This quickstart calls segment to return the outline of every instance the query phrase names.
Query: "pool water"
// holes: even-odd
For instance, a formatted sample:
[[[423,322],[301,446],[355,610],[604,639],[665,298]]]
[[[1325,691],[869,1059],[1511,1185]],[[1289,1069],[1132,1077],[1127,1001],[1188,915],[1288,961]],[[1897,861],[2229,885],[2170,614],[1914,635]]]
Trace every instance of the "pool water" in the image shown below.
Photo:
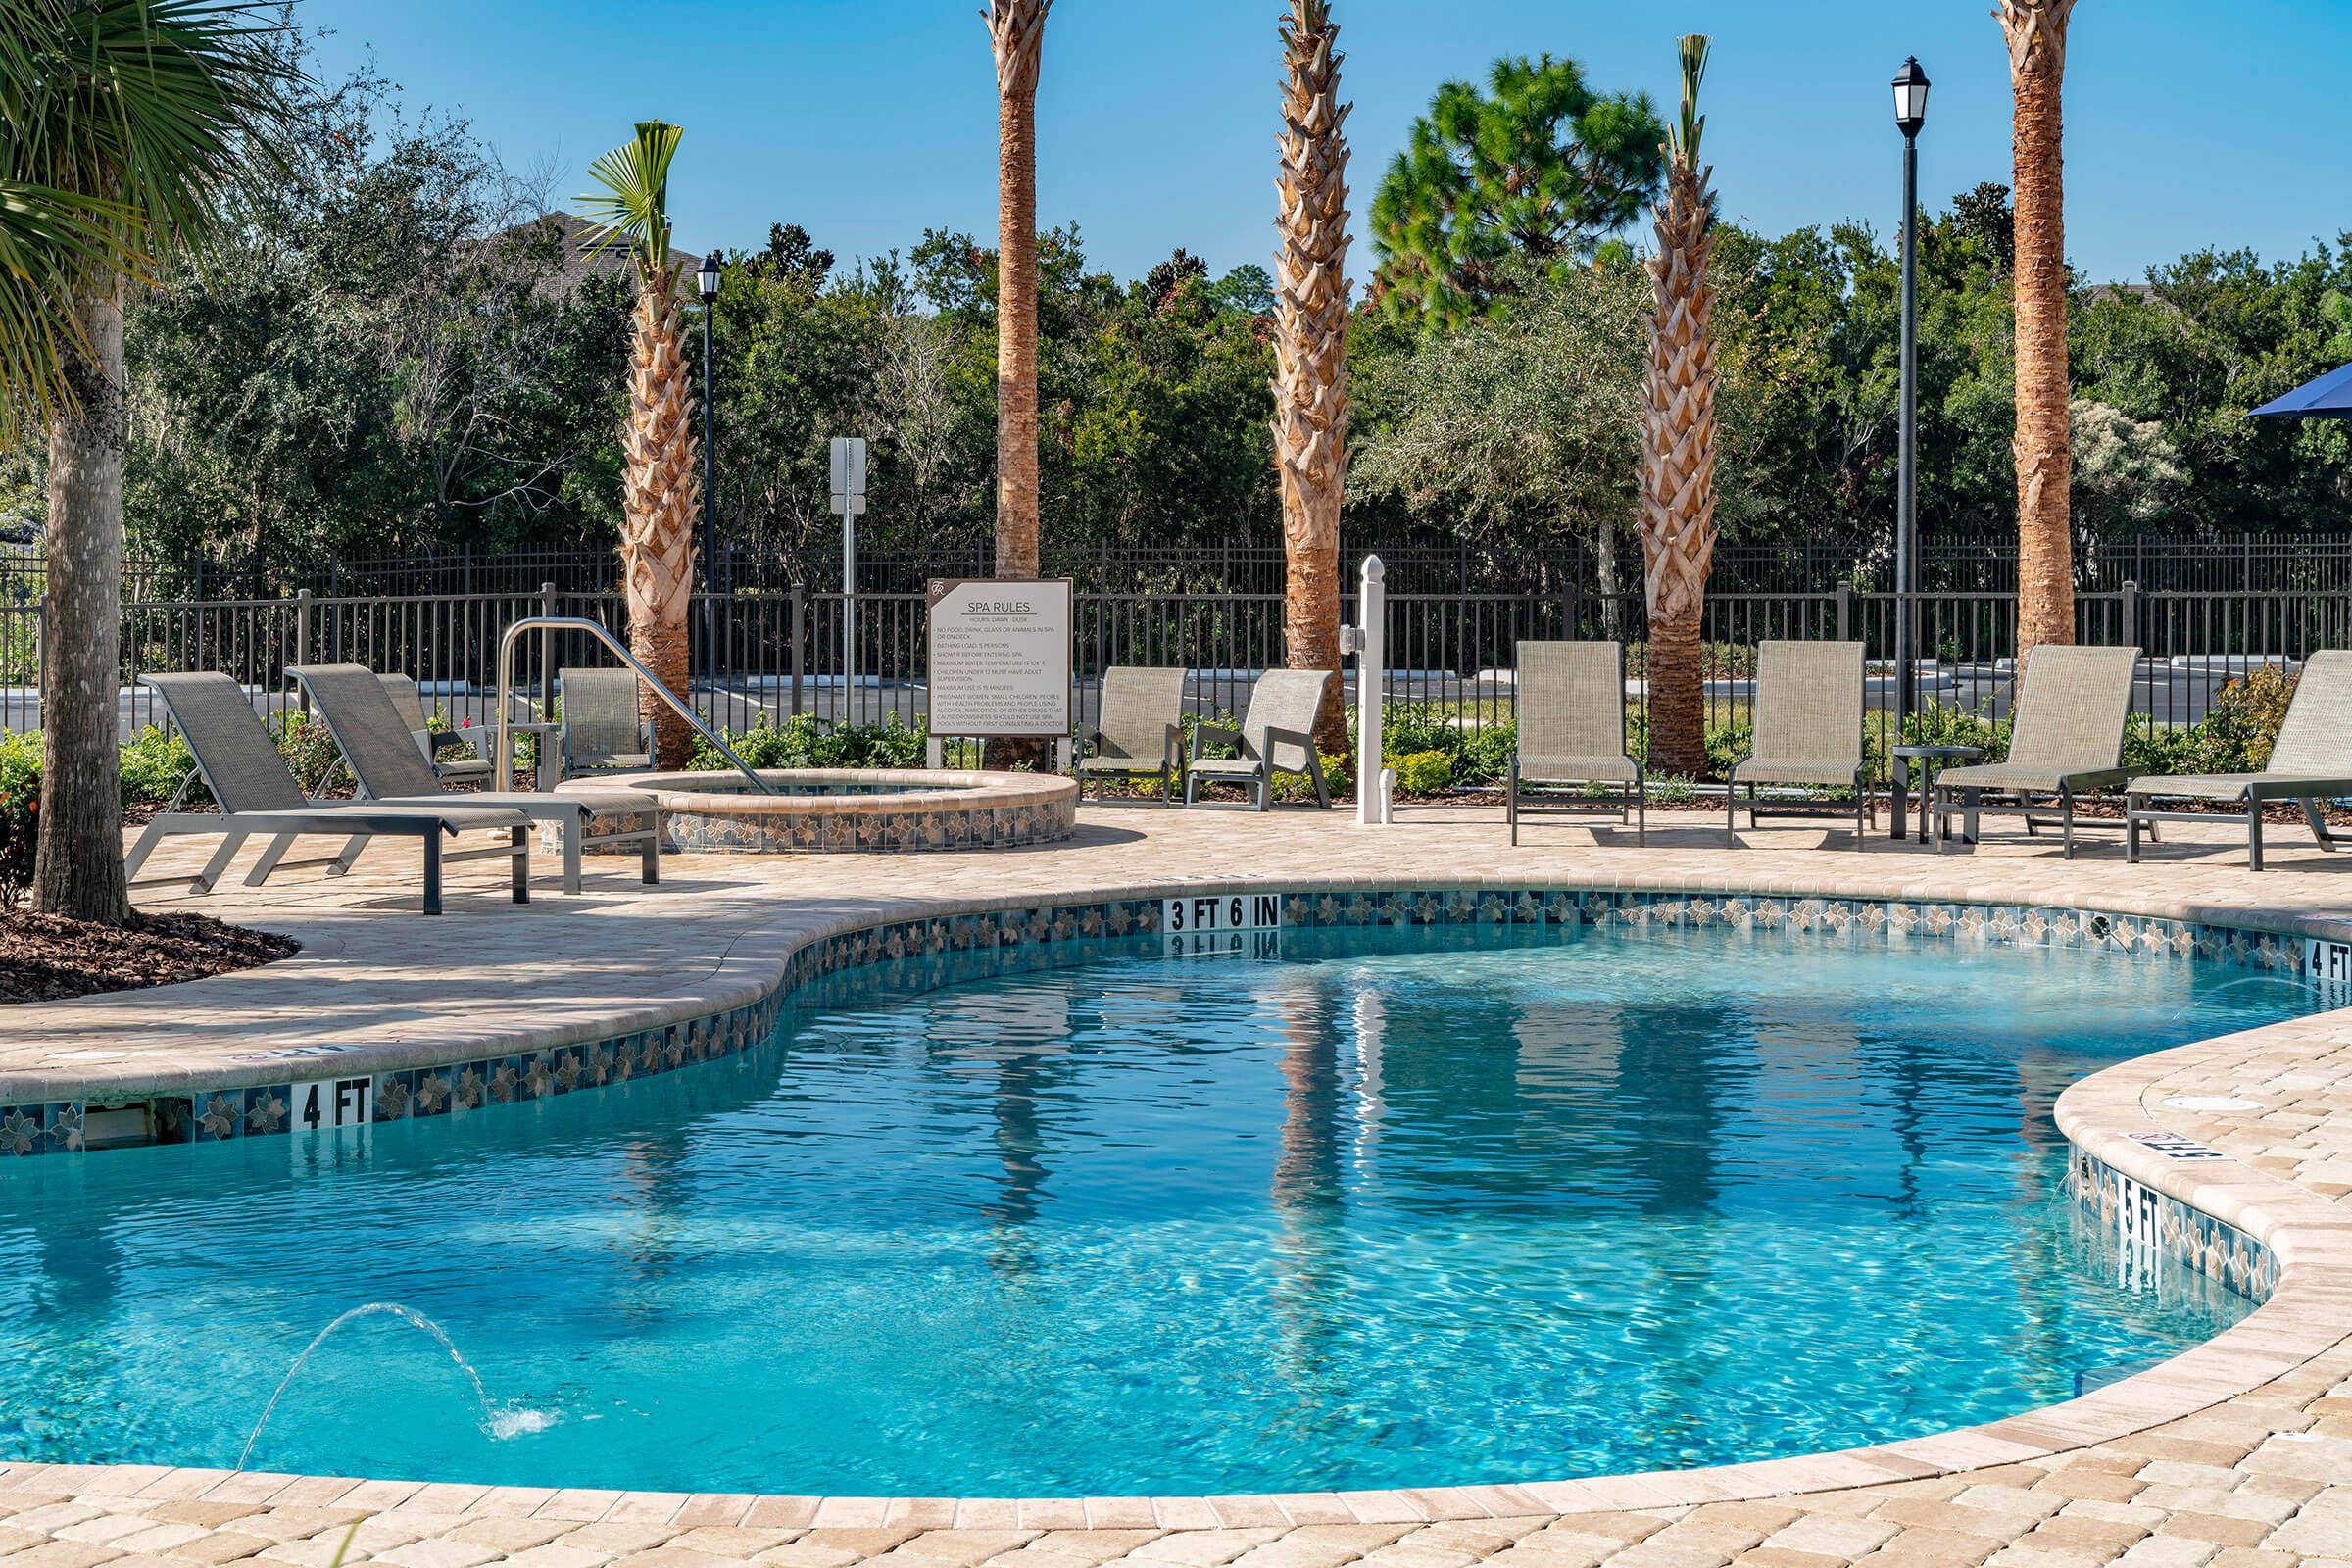
[[[15,1161],[0,1176],[0,1454],[523,1484],[825,1494],[1126,1494],[1425,1486],[1737,1461],[1917,1435],[2034,1407],[2215,1334],[2251,1304],[2181,1268],[2125,1268],[2060,1190],[2064,1152],[2049,1108],[2065,1084],[2118,1058],[2304,1010],[2300,985],[2230,968],[2061,952],[1847,948],[1816,936],[1700,930],[1446,928],[1287,933],[1278,958],[1162,957],[1148,941],[1054,947],[1043,966],[923,990],[887,965],[805,991],[767,1046],[738,1057],[605,1090],[355,1132]]]

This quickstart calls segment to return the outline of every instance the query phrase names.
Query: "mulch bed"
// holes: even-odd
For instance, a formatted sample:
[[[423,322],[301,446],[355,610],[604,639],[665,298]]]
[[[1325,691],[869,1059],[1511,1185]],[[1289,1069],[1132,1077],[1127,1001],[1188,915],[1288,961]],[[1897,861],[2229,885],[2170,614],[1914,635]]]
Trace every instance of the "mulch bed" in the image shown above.
[[[138,989],[238,971],[291,956],[301,945],[292,939],[234,926],[201,914],[134,914],[128,925],[117,926],[21,910],[0,910],[0,1004],[57,1001],[94,994]]]

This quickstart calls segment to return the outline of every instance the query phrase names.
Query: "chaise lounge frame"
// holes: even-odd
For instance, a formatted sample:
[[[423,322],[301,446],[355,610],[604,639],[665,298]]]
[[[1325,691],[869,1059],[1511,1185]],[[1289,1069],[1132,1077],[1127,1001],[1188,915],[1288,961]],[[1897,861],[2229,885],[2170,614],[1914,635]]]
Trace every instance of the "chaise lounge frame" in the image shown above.
[[[133,886],[186,885],[198,895],[212,892],[247,839],[268,833],[277,852],[247,873],[245,885],[260,886],[274,870],[329,864],[341,875],[373,838],[416,837],[421,846],[422,913],[441,914],[443,864],[462,858],[508,858],[513,902],[529,902],[528,819],[519,811],[476,807],[446,808],[309,802],[275,749],[242,687],[217,671],[141,675],[140,680],[162,699],[195,759],[195,768],[170,806],[146,824],[125,858],[125,878]],[[221,847],[195,876],[140,880],[137,874],[157,847],[168,837],[221,835]],[[283,860],[281,845],[301,836],[336,836],[348,841],[338,856],[298,861]],[[448,854],[441,838],[471,830],[507,831],[510,843],[499,849]],[[191,782],[200,778],[220,808],[219,814],[179,810]]]

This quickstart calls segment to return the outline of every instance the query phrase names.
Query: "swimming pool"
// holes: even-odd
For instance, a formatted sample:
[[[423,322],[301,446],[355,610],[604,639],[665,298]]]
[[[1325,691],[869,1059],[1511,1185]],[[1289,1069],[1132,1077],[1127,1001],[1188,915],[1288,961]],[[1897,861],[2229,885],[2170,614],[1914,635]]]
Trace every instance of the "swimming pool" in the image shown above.
[[[1159,939],[1063,943],[1023,970],[931,988],[935,973],[877,964],[806,987],[763,1049],[606,1090],[349,1132],[24,1162],[6,1171],[5,1222],[17,1267],[0,1278],[0,1448],[13,1455],[563,1485],[914,1494],[1205,1493],[1430,1485],[1741,1460],[1937,1431],[2043,1403],[2217,1332],[2250,1304],[2184,1269],[2120,1261],[2058,1189],[2065,1156],[2048,1106],[2064,1084],[2111,1060],[2304,1010],[2299,983],[2224,966],[2045,950],[1852,948],[1767,930],[1436,927],[1291,931],[1237,957],[1163,957]]]

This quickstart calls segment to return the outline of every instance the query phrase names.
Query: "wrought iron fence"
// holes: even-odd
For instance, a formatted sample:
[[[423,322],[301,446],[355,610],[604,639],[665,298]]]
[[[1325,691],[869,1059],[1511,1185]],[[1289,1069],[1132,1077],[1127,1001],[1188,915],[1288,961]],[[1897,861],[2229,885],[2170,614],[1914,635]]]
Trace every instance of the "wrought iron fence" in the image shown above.
[[[488,720],[499,637],[506,625],[532,614],[584,616],[625,630],[619,595],[548,583],[527,590],[446,594],[131,600],[122,611],[125,733],[159,717],[135,685],[145,672],[207,667],[234,674],[272,711],[300,702],[284,675],[289,663],[349,661],[413,674],[455,721]],[[925,720],[925,598],[920,592],[823,593],[793,587],[698,595],[694,609],[698,648],[707,622],[716,657],[699,656],[695,699],[716,724],[736,731],[804,712],[834,721]],[[2226,683],[2267,663],[2289,664],[2320,649],[2352,646],[2352,590],[2150,591],[2131,584],[2078,595],[2079,637],[2086,643],[2135,643],[2145,652],[2133,708],[2156,724],[2186,724],[2202,717]],[[1391,592],[1387,701],[1430,705],[1445,721],[1473,732],[1512,720],[1515,648],[1524,639],[1611,636],[1627,641],[1637,712],[1642,704],[1642,611],[1639,594],[1603,596],[1573,588],[1558,592]],[[1283,661],[1281,594],[1117,591],[1075,595],[1074,653],[1084,712],[1100,671],[1116,662],[1187,666],[1197,710],[1238,712],[1257,672]],[[1887,743],[1894,695],[1893,596],[1841,586],[1799,592],[1715,592],[1703,624],[1709,722],[1731,728],[1744,721],[1756,644],[1770,638],[1862,640],[1872,659],[1871,708],[1880,745]],[[1959,591],[1919,594],[1919,703],[1997,718],[2007,711],[2017,612],[2014,593]],[[39,605],[0,600],[0,725],[20,731],[38,727]],[[566,662],[600,662],[584,637],[543,632],[519,649],[518,677],[536,696]]]
[[[615,587],[617,567],[611,549],[586,547],[317,561],[208,561],[134,557],[124,564],[124,595],[142,603],[277,600],[307,589],[318,599],[527,594],[550,582],[566,594],[601,594]],[[2130,582],[2145,591],[2201,594],[2352,593],[2352,536],[2247,534],[2198,538],[2079,539],[2075,554],[2079,591],[2117,594]],[[1609,575],[1589,543],[1494,547],[1452,539],[1434,529],[1405,539],[1347,541],[1349,558],[1381,554],[1393,591],[1404,594],[1547,594],[1612,580],[1630,593],[1642,580],[1638,541],[1620,540]],[[1279,542],[1236,542],[1152,549],[1073,548],[1048,541],[1046,570],[1101,594],[1279,595],[1287,564]],[[1840,532],[1774,543],[1722,545],[1715,553],[1710,590],[1720,594],[1805,594],[1845,583],[1867,592],[1891,585],[1891,549],[1876,536]],[[798,548],[721,547],[707,577],[721,595],[831,589],[840,583],[838,541],[822,531]],[[2014,538],[1944,537],[1922,541],[1919,587],[1930,594],[2015,593],[2017,549]],[[919,594],[931,578],[986,576],[989,568],[986,541],[974,540],[915,552],[862,549],[858,587],[868,594]],[[37,601],[45,568],[37,549],[0,550],[0,607]]]

